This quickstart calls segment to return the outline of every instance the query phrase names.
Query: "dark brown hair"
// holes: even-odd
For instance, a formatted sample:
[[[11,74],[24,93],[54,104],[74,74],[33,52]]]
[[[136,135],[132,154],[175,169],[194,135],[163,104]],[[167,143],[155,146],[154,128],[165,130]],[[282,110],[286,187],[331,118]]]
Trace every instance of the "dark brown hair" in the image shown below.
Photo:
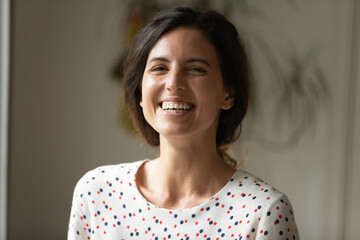
[[[123,70],[124,75],[123,96],[125,102],[128,106],[136,127],[140,133],[151,146],[159,146],[159,133],[154,130],[147,122],[144,117],[140,103],[142,94],[141,89],[143,75],[148,56],[157,41],[166,33],[178,27],[194,27],[203,33],[215,48],[220,65],[224,84],[224,86],[232,92],[233,96],[234,104],[230,110],[221,110],[216,136],[216,142],[217,150],[221,158],[233,164],[237,163],[226,153],[227,147],[239,137],[241,130],[241,123],[247,111],[249,98],[249,79],[248,62],[243,45],[240,39],[237,31],[233,24],[228,21],[220,14],[214,11],[202,12],[198,11],[186,6],[176,6],[160,12],[152,18],[144,28],[138,32],[128,51]]]

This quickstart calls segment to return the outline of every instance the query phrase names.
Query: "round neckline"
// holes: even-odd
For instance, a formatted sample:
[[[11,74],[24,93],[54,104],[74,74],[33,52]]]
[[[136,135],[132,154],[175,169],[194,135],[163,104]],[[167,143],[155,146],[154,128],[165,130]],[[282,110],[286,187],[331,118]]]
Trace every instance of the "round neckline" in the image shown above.
[[[140,161],[140,163],[135,170],[133,177],[134,186],[136,194],[140,197],[140,199],[144,201],[147,206],[151,207],[151,208],[173,213],[180,212],[192,211],[196,209],[199,209],[204,208],[209,204],[210,204],[212,200],[219,196],[224,192],[226,191],[226,190],[233,181],[238,173],[239,173],[239,169],[236,169],[232,176],[228,179],[227,183],[217,192],[212,196],[203,202],[199,204],[189,208],[179,209],[171,209],[165,208],[158,206],[151,202],[146,199],[140,191],[137,185],[136,180],[136,176],[138,172],[138,171],[142,165],[151,160],[147,159],[145,159]]]

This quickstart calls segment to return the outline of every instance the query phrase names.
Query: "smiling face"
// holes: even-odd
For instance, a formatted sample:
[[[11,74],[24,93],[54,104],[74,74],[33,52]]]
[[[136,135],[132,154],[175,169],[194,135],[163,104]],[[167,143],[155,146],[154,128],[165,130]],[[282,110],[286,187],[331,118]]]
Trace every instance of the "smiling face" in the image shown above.
[[[190,28],[181,27],[173,30],[161,37],[150,52],[147,61],[142,82],[142,99],[140,103],[146,120],[160,135],[160,137],[174,137],[179,138],[193,136],[211,136],[215,139],[218,120],[221,109],[225,110],[231,108],[233,104],[228,92],[223,85],[221,70],[216,53],[215,48],[200,31],[194,28]]]

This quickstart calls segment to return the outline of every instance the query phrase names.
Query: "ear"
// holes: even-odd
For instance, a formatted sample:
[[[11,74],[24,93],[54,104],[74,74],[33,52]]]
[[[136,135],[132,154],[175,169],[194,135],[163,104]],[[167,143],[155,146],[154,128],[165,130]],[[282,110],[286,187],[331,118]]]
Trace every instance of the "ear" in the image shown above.
[[[143,106],[143,104],[142,99],[139,104],[142,108]]]
[[[227,110],[231,109],[234,104],[234,92],[231,88],[231,90],[227,90],[224,98],[223,102],[220,107],[222,108],[220,109]]]

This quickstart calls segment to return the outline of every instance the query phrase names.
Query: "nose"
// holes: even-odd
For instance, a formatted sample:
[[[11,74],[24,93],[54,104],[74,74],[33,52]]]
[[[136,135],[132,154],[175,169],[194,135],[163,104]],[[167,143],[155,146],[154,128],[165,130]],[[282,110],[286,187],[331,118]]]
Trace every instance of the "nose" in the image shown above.
[[[174,69],[168,76],[168,77],[166,81],[166,90],[175,92],[178,91],[182,91],[186,89],[186,76],[179,70]]]

